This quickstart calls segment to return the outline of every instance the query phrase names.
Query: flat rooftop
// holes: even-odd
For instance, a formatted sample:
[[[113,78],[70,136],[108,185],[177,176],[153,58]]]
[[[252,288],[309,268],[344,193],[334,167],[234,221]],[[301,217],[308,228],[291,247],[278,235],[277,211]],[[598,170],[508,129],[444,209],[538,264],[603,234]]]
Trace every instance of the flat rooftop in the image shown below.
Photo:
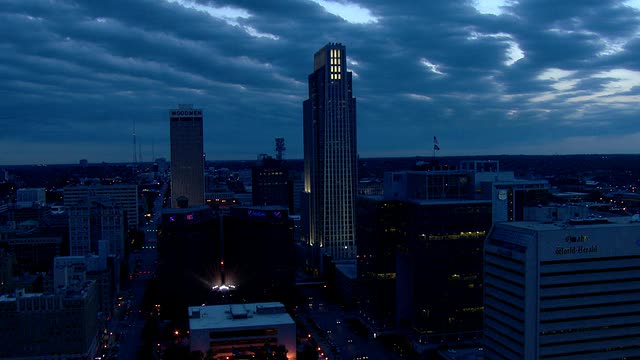
[[[530,229],[538,231],[549,231],[563,229],[578,228],[582,229],[595,228],[603,228],[630,227],[628,226],[640,227],[640,218],[633,219],[631,216],[613,216],[606,218],[581,218],[562,221],[545,222],[531,221],[523,221],[504,223],[502,224],[518,228]]]
[[[0,295],[0,302],[14,302],[18,299],[17,298],[14,294],[2,294],[4,295]],[[44,295],[42,294],[44,293],[25,293],[20,296],[22,298],[36,298]]]
[[[291,316],[287,313],[283,304],[275,302],[270,302],[266,303],[235,304],[227,305],[195,306],[188,308],[190,330],[211,329],[225,329],[236,328],[259,327],[274,325],[294,325],[295,323]]]
[[[481,199],[477,200],[475,199],[421,199],[423,200],[415,199],[409,199],[405,201],[407,202],[417,204],[425,206],[430,205],[436,206],[437,205],[470,205],[489,204],[493,203],[491,199]]]
[[[437,352],[443,359],[448,360],[484,360],[484,352],[483,348],[464,348],[462,349],[456,349],[442,350]]]
[[[355,262],[351,262],[349,263],[336,263],[336,269],[343,274],[348,278],[352,280],[357,278],[357,266]]]

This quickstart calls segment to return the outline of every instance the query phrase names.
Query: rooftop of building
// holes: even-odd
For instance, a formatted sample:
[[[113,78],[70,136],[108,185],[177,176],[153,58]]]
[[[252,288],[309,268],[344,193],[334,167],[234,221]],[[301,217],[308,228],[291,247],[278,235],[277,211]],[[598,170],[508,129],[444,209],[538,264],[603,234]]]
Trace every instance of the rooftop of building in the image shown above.
[[[412,203],[423,206],[446,205],[470,205],[489,204],[493,203],[491,199],[409,199],[404,202]]]
[[[63,188],[64,191],[73,190],[77,189],[78,190],[92,188],[100,188],[111,189],[116,188],[137,189],[138,185],[136,184],[130,184],[122,183],[110,184],[92,183],[88,185],[70,185]]]
[[[350,262],[346,263],[336,263],[336,269],[343,274],[349,279],[353,279],[352,280],[357,278],[357,264],[354,262]]]
[[[62,295],[66,299],[80,299],[84,297],[95,282],[96,281],[90,280],[86,281],[77,289],[64,288],[64,289],[57,290],[55,294],[51,293],[28,293],[23,290],[25,289],[16,289],[14,293],[0,295],[0,302],[14,302],[21,298],[36,298],[46,296]]]
[[[0,302],[14,302],[18,299],[17,298],[16,294],[2,294],[4,295],[0,295]],[[20,297],[27,298],[31,297],[32,298],[43,296],[43,293],[25,293],[20,295]]]
[[[502,225],[525,229],[540,231],[550,231],[562,229],[577,228],[583,229],[590,228],[599,228],[608,227],[612,228],[619,227],[625,227],[632,226],[640,228],[640,216],[636,215],[632,216],[624,216],[600,217],[576,218],[559,221],[522,221],[505,223],[501,223]]]
[[[188,307],[189,321],[190,330],[207,329],[225,329],[234,328],[259,327],[273,325],[292,325],[296,323],[287,312],[283,304],[276,302],[269,302],[265,303],[258,303],[204,306]]]
[[[247,205],[245,206],[238,206],[234,208],[239,209],[249,209],[256,210],[271,211],[275,211],[288,210],[288,206],[282,205]]]
[[[495,185],[509,185],[513,184],[520,185],[538,185],[543,184],[548,186],[548,181],[543,179],[536,180],[528,179],[522,179],[518,178],[508,179],[497,178],[494,182]]]
[[[437,352],[443,359],[448,360],[479,360],[484,359],[484,352],[483,348],[460,348],[456,349],[442,350]]]
[[[207,205],[202,205],[198,206],[183,208],[165,208],[161,210],[162,215],[169,214],[187,214],[196,211],[205,211],[210,210],[209,206]]]

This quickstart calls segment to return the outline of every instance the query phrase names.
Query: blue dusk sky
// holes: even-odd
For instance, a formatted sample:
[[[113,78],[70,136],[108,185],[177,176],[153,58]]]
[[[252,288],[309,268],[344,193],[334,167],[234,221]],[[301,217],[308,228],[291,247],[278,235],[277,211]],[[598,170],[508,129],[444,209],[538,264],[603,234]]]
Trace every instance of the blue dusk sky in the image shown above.
[[[430,155],[434,135],[439,138],[440,155],[639,153],[640,141],[640,0],[520,0],[427,0],[266,0],[209,1],[205,0],[1,0],[0,5],[0,164],[75,163],[83,157],[92,162],[124,162],[133,160],[132,132],[134,122],[143,161],[169,156],[169,109],[188,102],[205,111],[205,151],[209,160],[255,159],[258,153],[273,153],[275,137],[285,137],[288,159],[302,158],[302,101],[308,96],[307,79],[313,68],[313,53],[328,42],[339,42],[347,46],[348,67],[354,74],[354,94],[357,99],[358,150],[361,157],[385,157]]]

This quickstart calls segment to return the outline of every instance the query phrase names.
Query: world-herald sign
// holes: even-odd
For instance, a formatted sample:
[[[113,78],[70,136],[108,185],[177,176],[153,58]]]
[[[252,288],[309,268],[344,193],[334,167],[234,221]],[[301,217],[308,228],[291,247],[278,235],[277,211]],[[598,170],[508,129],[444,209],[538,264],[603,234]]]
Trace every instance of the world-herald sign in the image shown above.
[[[565,247],[558,247],[554,250],[556,255],[581,254],[597,253],[599,250],[599,246],[594,244],[590,246],[586,245],[575,246]],[[587,235],[571,236],[565,236],[565,242],[572,244],[585,243],[589,242],[589,238]]]

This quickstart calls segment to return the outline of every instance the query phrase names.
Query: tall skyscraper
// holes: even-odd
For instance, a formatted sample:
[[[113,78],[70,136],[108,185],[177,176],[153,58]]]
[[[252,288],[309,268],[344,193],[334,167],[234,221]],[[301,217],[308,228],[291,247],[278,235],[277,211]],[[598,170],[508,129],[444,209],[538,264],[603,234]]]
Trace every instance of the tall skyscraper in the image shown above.
[[[171,172],[171,207],[178,208],[178,198],[186,198],[189,207],[204,205],[204,163],[203,140],[203,113],[201,109],[193,109],[191,105],[180,105],[178,109],[170,110]]]
[[[309,201],[309,244],[323,248],[325,254],[331,255],[334,260],[356,259],[354,205],[357,188],[356,104],[356,100],[352,93],[352,73],[347,71],[346,50],[343,45],[331,43],[318,50],[314,57],[314,72],[309,75],[309,98],[303,102],[304,132],[305,188]]]

